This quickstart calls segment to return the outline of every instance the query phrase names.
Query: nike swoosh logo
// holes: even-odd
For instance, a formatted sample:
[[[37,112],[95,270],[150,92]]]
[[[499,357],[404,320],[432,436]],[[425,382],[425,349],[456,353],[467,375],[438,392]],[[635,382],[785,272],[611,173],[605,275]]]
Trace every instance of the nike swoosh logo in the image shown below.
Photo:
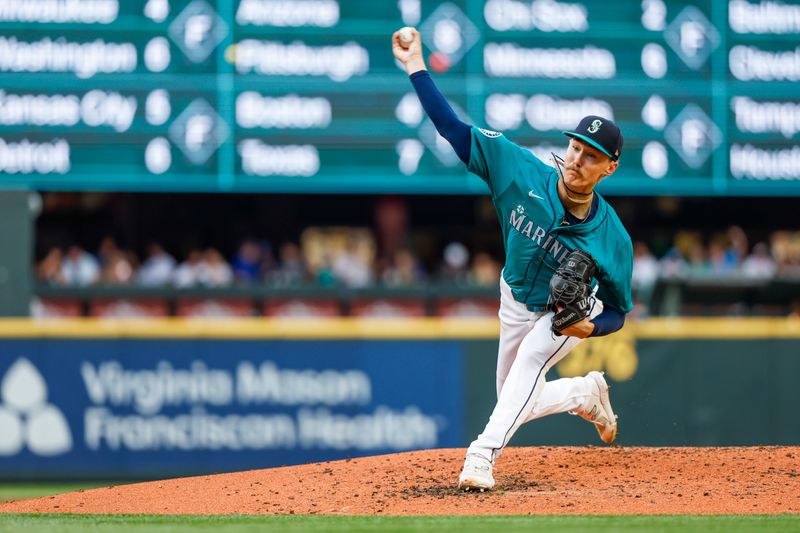
[[[528,192],[529,196],[530,197],[540,199],[544,199],[544,197],[538,195],[533,192],[533,190],[532,190]]]

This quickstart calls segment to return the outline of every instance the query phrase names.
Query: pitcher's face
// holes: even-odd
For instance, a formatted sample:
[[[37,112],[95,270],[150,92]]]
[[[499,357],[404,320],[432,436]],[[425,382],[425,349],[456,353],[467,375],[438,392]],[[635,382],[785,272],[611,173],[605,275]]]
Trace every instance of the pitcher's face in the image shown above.
[[[602,152],[585,142],[572,138],[569,143],[564,161],[564,181],[571,190],[588,193],[605,177],[613,173],[616,169],[618,164]]]

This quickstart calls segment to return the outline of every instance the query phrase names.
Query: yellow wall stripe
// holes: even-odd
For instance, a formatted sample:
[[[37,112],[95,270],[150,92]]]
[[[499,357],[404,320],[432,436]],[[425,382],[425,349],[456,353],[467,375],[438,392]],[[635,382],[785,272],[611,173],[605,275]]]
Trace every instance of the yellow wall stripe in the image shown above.
[[[329,319],[215,318],[112,319],[79,318],[38,320],[24,319],[0,319],[0,338],[202,338],[245,339],[496,339],[499,334],[499,322],[495,319],[446,318],[380,319],[336,318]],[[629,321],[625,327],[626,332],[640,339],[745,339],[800,338],[800,318],[656,318],[640,321]]]

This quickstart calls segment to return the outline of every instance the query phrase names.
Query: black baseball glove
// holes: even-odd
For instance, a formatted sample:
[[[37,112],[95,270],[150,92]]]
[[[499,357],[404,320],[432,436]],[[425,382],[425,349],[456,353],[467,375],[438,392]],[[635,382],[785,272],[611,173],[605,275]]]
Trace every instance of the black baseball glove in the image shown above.
[[[590,314],[589,298],[591,294],[591,281],[596,268],[594,258],[587,252],[576,249],[568,255],[555,272],[550,281],[550,294],[548,302],[548,309],[553,310],[555,314],[552,319],[552,331],[557,334],[565,328],[581,321]]]

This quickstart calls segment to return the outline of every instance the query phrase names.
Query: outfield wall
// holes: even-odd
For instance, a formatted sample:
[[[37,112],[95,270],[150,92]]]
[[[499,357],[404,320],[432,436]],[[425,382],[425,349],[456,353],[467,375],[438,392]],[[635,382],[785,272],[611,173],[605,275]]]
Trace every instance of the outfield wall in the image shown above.
[[[493,407],[497,322],[492,320],[244,320],[173,320],[149,321],[0,321],[0,478],[146,478],[248,469],[430,448],[465,446],[481,429]],[[593,369],[605,370],[613,387],[612,397],[620,419],[620,445],[743,445],[800,443],[800,423],[793,405],[796,376],[800,375],[800,321],[758,319],[684,320],[634,322],[613,336],[585,341],[551,373],[550,379],[581,374]],[[562,414],[525,425],[511,444],[599,444],[593,427],[576,417]]]

